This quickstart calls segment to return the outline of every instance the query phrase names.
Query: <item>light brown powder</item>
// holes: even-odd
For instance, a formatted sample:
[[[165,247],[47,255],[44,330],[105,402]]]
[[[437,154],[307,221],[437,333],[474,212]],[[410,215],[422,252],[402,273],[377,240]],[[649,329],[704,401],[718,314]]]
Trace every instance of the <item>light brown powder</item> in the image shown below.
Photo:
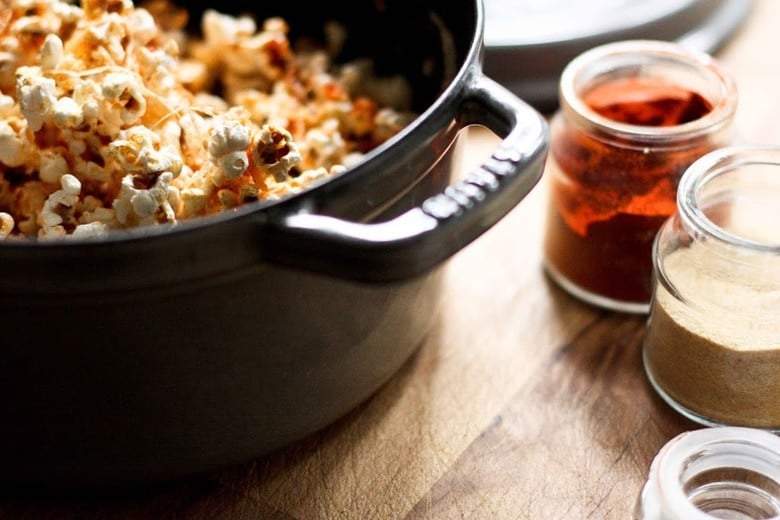
[[[780,259],[773,257],[744,257],[734,254],[725,257],[695,243],[689,248],[677,250],[664,259],[664,270],[674,287],[691,302],[683,303],[659,285],[656,289],[644,345],[646,368],[656,383],[676,402],[694,413],[720,423],[775,429],[780,429],[780,285]]]

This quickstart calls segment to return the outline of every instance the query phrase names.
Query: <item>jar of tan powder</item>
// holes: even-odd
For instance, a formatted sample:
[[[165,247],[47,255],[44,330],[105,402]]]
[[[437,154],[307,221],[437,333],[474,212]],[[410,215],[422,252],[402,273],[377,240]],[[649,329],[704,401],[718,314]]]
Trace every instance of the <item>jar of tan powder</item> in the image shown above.
[[[645,369],[650,381],[662,398],[680,413],[701,424],[747,426],[780,432],[780,148],[739,146],[725,148],[708,153],[693,163],[682,176],[677,193],[677,212],[659,229],[654,246],[654,290],[643,351]]]

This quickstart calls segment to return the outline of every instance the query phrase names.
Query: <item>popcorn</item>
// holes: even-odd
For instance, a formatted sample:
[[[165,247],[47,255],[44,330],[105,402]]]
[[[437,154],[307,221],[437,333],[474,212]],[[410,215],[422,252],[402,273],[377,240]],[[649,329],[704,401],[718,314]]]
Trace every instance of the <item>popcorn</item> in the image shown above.
[[[163,172],[168,172],[175,176],[181,171],[183,162],[179,153],[171,145],[159,147],[160,137],[144,126],[135,126],[120,132],[120,138],[110,143],[108,147],[108,156],[115,161],[123,172],[142,177],[152,177]]]
[[[42,153],[40,160],[39,178],[43,181],[50,184],[58,184],[61,182],[61,178],[68,172],[68,165],[62,153],[57,152],[47,151]]]
[[[10,235],[14,228],[15,224],[14,218],[8,213],[4,212],[0,212],[0,238],[4,238]]]
[[[70,174],[65,174],[60,179],[61,189],[54,192],[48,196],[40,212],[38,219],[40,226],[38,233],[39,237],[65,236],[66,232],[64,225],[72,218],[74,207],[77,203],[81,188],[81,182],[74,176]]]
[[[240,39],[252,36],[256,31],[256,25],[254,20],[246,16],[234,17],[220,13],[213,9],[207,9],[203,15],[202,26],[205,40],[210,43],[216,48],[222,45],[229,44],[236,44]]]
[[[25,149],[25,140],[23,136],[19,134],[5,121],[0,120],[0,163],[10,167],[18,167],[24,164],[28,154]]]
[[[145,9],[140,8],[132,11],[128,14],[127,24],[130,34],[136,43],[143,45],[147,45],[158,35],[159,31],[155,22],[151,14]]]
[[[109,231],[109,227],[101,221],[95,221],[90,223],[78,225],[73,231],[70,236],[77,237],[101,237],[106,235]]]
[[[339,121],[336,119],[328,119],[320,126],[312,129],[307,132],[304,141],[307,145],[309,152],[317,157],[321,163],[333,164],[337,162],[344,154],[347,145],[339,131]]]
[[[184,216],[185,218],[203,213],[207,207],[209,195],[201,188],[187,188],[178,192],[177,201],[170,203],[178,208],[176,213]]]
[[[58,67],[63,57],[63,45],[61,40],[55,33],[49,33],[46,37],[40,51],[40,65],[43,71],[54,69]]]
[[[15,111],[16,105],[14,98],[10,96],[0,93],[0,114],[3,118],[7,118],[15,115]]]
[[[64,97],[56,101],[53,108],[53,121],[55,125],[61,128],[75,128],[80,126],[85,118],[81,107],[72,98]]]
[[[264,125],[255,136],[252,142],[252,153],[253,163],[272,175],[276,182],[283,182],[287,177],[288,172],[301,161],[301,156],[291,134],[283,128],[272,125]],[[263,183],[261,179],[256,177],[255,181],[259,184]]]
[[[126,71],[110,72],[103,78],[102,85],[102,97],[113,110],[118,110],[120,121],[119,126],[136,124],[140,118],[146,112],[146,100],[143,94],[141,84],[136,75]],[[108,113],[106,117],[111,117]]]
[[[83,121],[90,126],[97,126],[98,120],[100,113],[100,106],[99,102],[101,95],[98,83],[89,79],[78,80],[74,86],[71,98],[80,108],[82,113]]]
[[[23,235],[43,239],[78,237],[89,239],[117,230],[146,225],[175,224],[181,220],[224,211],[252,201],[285,197],[341,172],[362,158],[363,154],[398,132],[413,115],[399,106],[387,106],[367,94],[374,85],[406,95],[409,89],[386,86],[404,84],[403,80],[378,80],[365,63],[336,65],[325,51],[342,46],[345,32],[331,26],[326,33],[334,38],[322,48],[297,52],[288,37],[289,27],[283,18],[260,20],[207,10],[202,17],[202,39],[186,35],[187,13],[164,0],[149,0],[140,8],[128,0],[9,0],[0,11],[0,241]]]
[[[250,164],[246,151],[250,144],[250,133],[247,127],[236,121],[227,120],[223,125],[212,128],[208,139],[207,146],[211,161],[220,167],[226,178],[233,179],[240,177]]]
[[[135,226],[175,220],[175,216],[171,207],[167,200],[168,188],[173,175],[168,171],[159,175],[154,185],[148,189],[141,189],[134,187],[133,175],[126,175],[121,182],[121,188],[118,198],[114,201],[113,206],[117,221],[122,224]]]
[[[29,128],[34,132],[40,130],[45,122],[50,119],[56,101],[54,80],[47,78],[42,75],[39,67],[24,66],[19,68],[16,73],[17,81],[17,95],[22,113],[27,121]]]
[[[212,157],[217,159],[226,154],[235,151],[245,151],[250,143],[250,138],[248,129],[239,123],[234,121],[226,121],[224,125],[214,128],[209,138],[208,149]]]
[[[219,165],[226,176],[231,179],[236,178],[243,174],[249,164],[249,160],[246,151],[233,151],[219,157]]]

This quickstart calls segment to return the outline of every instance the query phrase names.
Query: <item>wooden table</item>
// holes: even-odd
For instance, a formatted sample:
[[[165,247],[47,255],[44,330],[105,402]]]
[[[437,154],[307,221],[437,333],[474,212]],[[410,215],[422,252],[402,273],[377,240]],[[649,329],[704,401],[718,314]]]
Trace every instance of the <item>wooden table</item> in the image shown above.
[[[60,493],[42,490],[6,490],[0,499],[0,518],[103,519],[165,518],[174,519],[276,519],[628,518],[655,453],[675,434],[698,427],[677,415],[657,397],[645,379],[640,355],[646,317],[612,313],[588,307],[561,291],[548,280],[541,269],[540,249],[545,200],[544,180],[511,214],[451,260],[447,267],[444,305],[435,330],[419,351],[379,393],[331,427],[284,450],[232,470],[198,480],[108,493]],[[737,125],[744,142],[780,145],[780,1],[758,0],[745,26],[717,55],[736,77],[740,94]],[[478,162],[494,148],[497,138],[481,130],[470,131],[464,169]]]

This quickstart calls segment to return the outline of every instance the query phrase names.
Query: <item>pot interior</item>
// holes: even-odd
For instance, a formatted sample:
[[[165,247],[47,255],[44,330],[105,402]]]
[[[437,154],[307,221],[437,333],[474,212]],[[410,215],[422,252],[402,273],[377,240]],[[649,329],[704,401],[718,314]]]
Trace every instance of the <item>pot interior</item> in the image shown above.
[[[303,8],[295,2],[251,2],[243,0],[226,0],[210,8],[228,14],[246,14],[255,18],[259,23],[267,17],[282,17],[290,26],[290,41],[294,43],[303,37],[312,38],[322,44],[325,40],[325,27],[328,22],[336,22],[346,30],[346,39],[337,58],[337,62],[345,62],[370,56],[379,75],[402,74],[413,86],[412,109],[420,113],[429,107],[457,73],[454,67],[463,65],[475,34],[476,4],[473,0],[429,0],[422,5],[419,1],[393,0],[366,2],[316,2]],[[197,33],[202,15],[207,8],[200,4],[190,5],[178,0],[189,13],[190,29]],[[453,38],[451,42],[444,42],[443,31]]]

